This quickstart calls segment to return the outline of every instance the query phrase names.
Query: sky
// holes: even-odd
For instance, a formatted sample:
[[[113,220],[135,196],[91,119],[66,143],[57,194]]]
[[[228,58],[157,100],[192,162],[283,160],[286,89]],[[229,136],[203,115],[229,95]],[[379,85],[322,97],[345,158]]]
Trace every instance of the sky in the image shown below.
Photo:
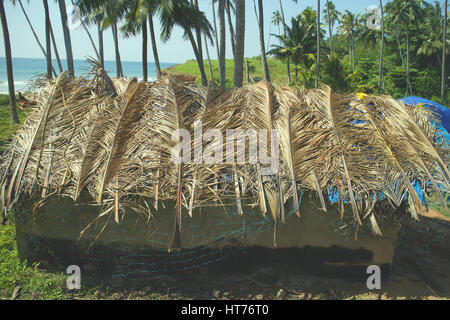
[[[10,0],[5,0],[5,7],[10,35],[13,57],[30,58],[45,58],[35,40],[19,5],[13,6]],[[179,27],[175,28],[171,38],[168,42],[164,43],[159,39],[160,30],[159,19],[154,19],[160,62],[181,63],[194,58],[193,51],[189,41],[182,39],[183,32]],[[245,46],[245,57],[257,56],[260,52],[258,27],[254,11],[253,0],[246,0],[246,23]],[[42,43],[45,47],[45,22],[43,5],[41,0],[22,0],[26,11]],[[81,26],[78,30],[71,30],[71,34],[74,58],[82,60],[89,56],[96,56],[86,33]],[[141,61],[141,36],[137,37],[128,39],[121,37],[119,41],[121,57],[123,61]],[[59,7],[55,1],[49,0],[50,11],[52,24],[55,35],[60,56],[65,58],[64,42]],[[335,8],[341,12],[349,10],[355,13],[364,13],[367,7],[379,4],[379,0],[334,0]],[[264,0],[265,36],[266,43],[273,44],[275,40],[273,36],[269,38],[269,33],[278,33],[278,27],[273,26],[270,21],[273,12],[279,9],[279,0]],[[282,0],[287,22],[310,5],[316,10],[317,0],[298,0],[297,4],[291,0]],[[105,60],[115,60],[111,28],[104,31]],[[200,9],[206,13],[208,19],[212,22],[212,15],[211,0],[199,0]],[[227,37],[226,54],[227,58],[232,58],[231,45],[227,26]],[[0,33],[0,58],[5,56],[2,33]],[[209,50],[212,59],[216,59],[216,49],[209,44]],[[95,41],[97,41],[97,32],[96,27],[90,27],[90,31]],[[149,42],[149,62],[153,61],[150,40]],[[326,0],[321,0],[321,11],[325,8]],[[71,0],[66,0],[66,6],[71,7]],[[440,1],[443,6],[443,0]]]

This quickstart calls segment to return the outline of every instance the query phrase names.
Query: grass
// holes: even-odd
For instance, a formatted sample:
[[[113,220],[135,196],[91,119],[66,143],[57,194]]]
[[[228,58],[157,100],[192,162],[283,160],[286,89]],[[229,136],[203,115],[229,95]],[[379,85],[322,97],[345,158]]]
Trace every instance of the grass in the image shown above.
[[[288,83],[287,68],[286,63],[279,59],[273,58],[268,58],[268,64],[272,82],[278,85],[285,85]],[[198,76],[197,82],[201,84],[200,72],[196,60],[189,60],[182,64],[166,69],[170,73],[184,73]],[[260,57],[247,58],[249,64],[250,76],[253,78],[264,78],[264,74]],[[232,87],[234,82],[234,60],[226,60],[226,87]],[[219,68],[217,60],[212,60],[211,63],[215,82],[219,84]],[[204,64],[205,70],[209,81],[210,79],[210,75],[208,63],[206,59]],[[245,70],[244,71],[244,83],[246,83],[246,79]]]
[[[20,124],[16,124],[12,123],[10,119],[9,96],[4,94],[0,94],[0,154],[5,150],[12,137],[13,133],[19,128]],[[20,123],[23,123],[27,115],[26,111],[18,110],[18,114]]]

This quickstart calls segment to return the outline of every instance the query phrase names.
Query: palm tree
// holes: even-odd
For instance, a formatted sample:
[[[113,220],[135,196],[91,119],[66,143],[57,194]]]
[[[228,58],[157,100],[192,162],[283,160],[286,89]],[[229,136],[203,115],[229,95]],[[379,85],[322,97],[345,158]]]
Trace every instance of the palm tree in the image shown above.
[[[213,18],[214,36],[214,42],[216,50],[217,57],[220,67],[220,49],[219,42],[217,25],[216,21],[215,4],[215,2],[218,0],[211,0],[212,12]],[[221,70],[219,66],[219,79],[221,79]]]
[[[355,69],[355,52],[354,41],[355,31],[356,19],[355,15],[348,10],[344,12],[346,13],[341,16],[341,24],[338,26],[338,30],[343,37],[348,41],[349,45],[349,56],[352,61],[352,70],[354,73]]]
[[[203,62],[202,56],[199,51],[199,48],[192,31],[198,29],[207,36],[209,40],[212,40],[211,31],[212,33],[212,27],[206,17],[204,12],[200,11],[197,7],[187,0],[167,0],[160,8],[161,36],[162,40],[166,42],[170,39],[174,25],[180,26],[184,31],[184,38],[189,39],[195,55],[201,76],[203,85],[207,86],[207,79]]]
[[[387,4],[391,15],[390,19],[394,25],[399,25],[403,26],[406,34],[406,60],[405,69],[407,85],[406,91],[406,95],[413,94],[411,86],[409,67],[410,65],[410,27],[412,21],[418,21],[422,19],[422,12],[421,8],[428,3],[424,1],[420,0],[393,0],[392,2]]]
[[[236,45],[234,61],[234,83],[235,87],[242,87],[243,79],[244,52],[245,42],[245,0],[235,0],[236,16]]]
[[[264,78],[267,82],[271,83],[271,79],[269,70],[265,51],[264,30],[264,20],[263,5],[262,0],[258,0],[258,13],[256,10],[256,5],[254,1],[254,3],[256,19],[257,19],[259,30],[260,44],[261,56],[264,73]]]
[[[408,68],[407,70],[405,59],[402,50],[400,36],[400,27],[404,27],[404,22],[403,22],[406,18],[403,10],[402,1],[394,0],[393,2],[387,3],[386,8],[387,15],[385,19],[388,26],[395,26],[395,30],[397,45],[399,51],[399,55],[401,59],[402,65],[404,69],[406,80],[406,94],[404,95],[412,94],[409,77]]]
[[[230,38],[232,49],[233,57],[235,57],[235,50],[236,42],[234,29],[232,21],[232,12],[235,12],[235,1],[237,0],[226,0],[225,2],[225,6],[227,15],[229,30],[230,34]]]
[[[36,33],[32,24],[21,1],[22,0],[18,0],[18,2],[24,15],[31,30],[35,39],[43,54],[48,62],[46,50],[45,49],[41,43],[37,34]],[[14,0],[12,2],[14,6],[16,3],[16,1]],[[52,70],[56,76],[56,72],[52,69]]]
[[[332,31],[334,26],[337,21],[339,21],[340,12],[336,10],[335,6],[333,2],[327,0],[326,4],[326,8],[324,11],[325,16],[325,20],[328,25],[329,32],[329,36],[330,48],[331,55],[332,57],[334,53],[333,40],[333,33]]]
[[[274,26],[278,27],[278,35],[281,35],[280,25],[284,22],[283,21],[280,11],[277,10],[272,13],[271,22]]]
[[[52,63],[51,44],[51,37],[50,26],[51,28],[50,20],[50,16],[49,12],[48,1],[47,0],[43,0],[44,9],[45,13],[45,24],[46,44],[46,50],[47,70],[47,78],[50,79],[52,78]]]
[[[225,21],[225,0],[218,0],[218,5],[219,27],[219,33],[220,37],[219,50],[219,65],[220,87],[225,89],[226,83],[226,63],[225,58],[226,48],[226,44]]]
[[[122,0],[78,0],[77,4],[81,9],[82,13],[87,14],[87,21],[100,24],[100,28],[103,32],[107,27],[111,27],[112,34],[114,42],[114,46],[116,66],[116,74],[118,78],[123,77],[123,73],[121,60],[119,46],[119,34],[117,24],[125,16],[127,7],[129,7],[129,2]]]
[[[153,0],[133,0],[128,3],[127,13],[125,17],[125,23],[121,29],[127,37],[136,35],[140,30],[142,33],[142,53],[143,75],[143,80],[148,81],[148,55],[147,53],[148,41],[147,18],[150,29],[150,33],[152,44],[153,54],[155,62],[156,72],[157,77],[161,76],[161,71],[160,67],[155,35],[153,25],[153,16],[156,12],[158,8],[158,2]]]
[[[379,71],[378,92],[381,93],[381,89],[382,87],[384,91],[384,82],[383,63],[384,43],[385,28],[384,27],[384,14],[382,0],[379,0],[381,13],[381,41],[379,70]]]
[[[427,12],[424,18],[424,22],[422,26],[423,30],[419,36],[420,41],[420,45],[417,51],[417,55],[429,57],[435,55],[437,58],[440,67],[442,67],[441,57],[443,46],[443,40],[442,36],[443,28],[442,22],[443,20],[442,13],[442,9],[438,1],[433,8],[433,6],[427,7]],[[449,39],[446,39],[446,43],[450,41]]]
[[[283,33],[285,37],[286,35],[286,23],[285,18],[284,11],[281,0],[279,0],[280,9],[281,17],[281,23],[283,27]],[[290,64],[290,59],[289,54],[286,58],[286,62],[288,77],[288,82],[291,83],[291,79]]]
[[[269,53],[281,58],[291,57],[292,61],[295,66],[295,82],[298,83],[298,74],[299,66],[302,66],[305,71],[310,69],[314,62],[315,42],[315,32],[314,28],[310,28],[308,20],[301,15],[291,19],[291,27],[286,25],[286,35],[275,35],[280,41],[280,45],[272,45],[272,49]],[[306,72],[305,72],[304,80],[307,84]],[[316,24],[314,20],[312,24]]]
[[[7,69],[8,84],[10,105],[11,114],[10,116],[11,122],[15,123],[19,123],[16,106],[15,94],[13,72],[11,46],[7,21],[6,15],[4,7],[4,0],[0,0],[0,16],[3,34],[4,44],[5,50],[5,54]]]
[[[447,21],[448,5],[448,0],[445,0],[444,11],[444,19],[443,42],[442,72],[441,91],[441,103],[444,104],[446,99],[446,80],[447,82],[446,73],[446,66],[447,44],[447,39],[448,41],[447,32],[447,27],[448,19]]]
[[[102,1],[92,2],[88,2],[81,0],[76,1],[76,5],[80,7],[82,16],[84,17],[83,25],[95,25],[97,29],[98,41],[98,59],[100,64],[104,69],[104,46],[102,24],[102,14],[99,10],[102,4]]]
[[[318,87],[319,83],[320,71],[320,0],[317,0],[317,18],[316,27],[317,47],[316,66],[316,76],[315,87]]]
[[[148,12],[140,0],[129,3],[130,6],[127,13],[125,17],[125,21],[124,25],[120,28],[123,34],[127,37],[136,36],[140,31],[142,34],[142,63],[143,81],[146,82],[148,81],[148,41],[147,18]]]
[[[65,0],[58,0],[59,7],[60,11],[62,27],[63,28],[64,40],[66,52],[66,57],[68,69],[69,74],[73,76],[75,75],[74,68],[74,64],[72,47],[70,33],[67,23],[68,19],[66,9]]]

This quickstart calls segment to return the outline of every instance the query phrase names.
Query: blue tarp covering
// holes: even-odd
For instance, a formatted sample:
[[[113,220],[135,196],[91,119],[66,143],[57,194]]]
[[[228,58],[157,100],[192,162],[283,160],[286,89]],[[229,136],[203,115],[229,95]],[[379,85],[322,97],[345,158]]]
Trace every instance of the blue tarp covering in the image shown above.
[[[441,142],[448,147],[450,147],[450,109],[437,103],[431,101],[420,97],[410,96],[399,100],[407,104],[415,106],[422,103],[422,107],[432,109],[438,117],[438,122],[434,123],[434,125],[437,130],[436,134],[436,138],[437,142]],[[421,185],[418,181],[414,181],[412,185],[418,196],[421,201],[427,206],[427,202]],[[339,195],[336,187],[332,187],[328,189],[328,198],[331,203],[337,203],[339,200]],[[384,194],[380,193],[377,198],[381,200],[385,198]],[[351,123],[363,123],[363,121],[357,121],[357,120]],[[349,200],[345,199],[344,202],[349,202]]]
[[[422,107],[428,108],[434,111],[439,117],[439,119],[442,125],[447,131],[448,132],[450,132],[450,109],[446,107],[432,101],[422,98],[414,96],[410,96],[412,97],[408,97],[400,99],[402,101],[407,104],[411,105],[416,106],[420,103],[424,106]]]

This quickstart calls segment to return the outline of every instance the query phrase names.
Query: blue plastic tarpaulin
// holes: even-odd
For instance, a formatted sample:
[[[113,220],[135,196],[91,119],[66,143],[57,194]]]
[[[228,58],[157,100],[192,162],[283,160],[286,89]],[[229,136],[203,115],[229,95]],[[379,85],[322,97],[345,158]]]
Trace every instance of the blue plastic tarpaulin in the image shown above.
[[[433,124],[437,131],[435,137],[437,142],[442,142],[444,146],[450,147],[450,109],[437,103],[431,101],[420,97],[410,96],[399,100],[409,105],[416,106],[420,105],[422,107],[427,108],[431,110],[436,114],[438,121]],[[427,206],[427,202],[421,185],[419,181],[413,181],[412,185],[418,196],[421,201]],[[339,200],[339,195],[336,187],[328,188],[328,198],[331,203],[337,203]],[[380,194],[376,197],[380,200],[385,198],[384,194],[380,192]],[[363,123],[363,121],[355,121],[351,123]],[[344,202],[349,202],[349,200],[345,198]],[[373,194],[373,199],[375,196]]]

